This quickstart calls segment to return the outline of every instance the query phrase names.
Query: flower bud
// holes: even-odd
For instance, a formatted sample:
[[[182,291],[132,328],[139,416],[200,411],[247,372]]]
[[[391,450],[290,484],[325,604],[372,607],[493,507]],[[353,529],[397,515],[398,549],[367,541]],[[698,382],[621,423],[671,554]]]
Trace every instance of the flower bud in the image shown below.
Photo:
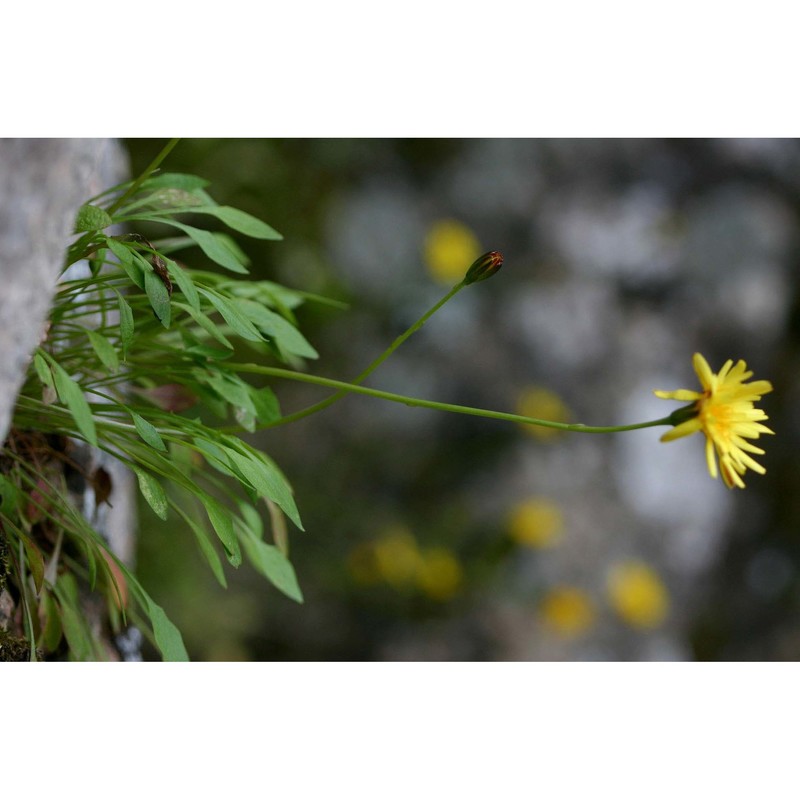
[[[503,263],[503,257],[501,253],[497,251],[491,251],[477,258],[467,272],[463,283],[467,285],[484,280],[491,277],[499,270]]]

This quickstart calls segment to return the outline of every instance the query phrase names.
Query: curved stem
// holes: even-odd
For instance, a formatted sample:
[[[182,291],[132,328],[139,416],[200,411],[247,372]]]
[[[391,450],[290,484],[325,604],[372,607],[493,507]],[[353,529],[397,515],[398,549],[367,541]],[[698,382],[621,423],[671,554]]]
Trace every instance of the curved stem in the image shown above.
[[[124,194],[119,197],[107,210],[107,214],[111,215],[122,206],[125,201],[136,193],[140,187],[160,165],[167,156],[178,143],[181,138],[175,138],[170,140],[143,172],[131,185]]]
[[[414,407],[421,407],[444,411],[557,429],[567,431],[589,433],[607,433],[628,431],[663,425],[673,425],[670,417],[645,422],[619,426],[590,426],[579,423],[564,423],[534,418],[521,415],[420,399],[383,391],[289,370],[250,364],[228,364],[231,369],[240,372],[259,374],[334,388],[341,395],[352,393],[365,395]],[[274,422],[258,426],[258,430],[273,427],[288,421],[288,416]]]
[[[455,286],[408,329],[394,340],[392,344],[349,384],[351,386],[360,384],[379,366],[404,342],[417,331],[444,305],[466,285],[463,281]],[[323,410],[348,394],[349,390],[340,389],[336,393],[313,405],[282,418],[280,424],[290,423],[306,417]]]

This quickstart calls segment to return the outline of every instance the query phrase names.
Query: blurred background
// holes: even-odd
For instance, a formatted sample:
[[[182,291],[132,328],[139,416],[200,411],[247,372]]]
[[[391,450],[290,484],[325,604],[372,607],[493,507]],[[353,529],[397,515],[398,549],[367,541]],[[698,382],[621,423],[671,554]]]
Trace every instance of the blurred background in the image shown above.
[[[745,491],[732,491],[708,476],[700,435],[661,445],[662,428],[600,436],[569,434],[349,397],[314,417],[253,437],[276,460],[293,485],[307,532],[290,531],[291,558],[306,597],[296,606],[247,567],[228,571],[229,590],[218,587],[187,532],[142,513],[138,567],[143,583],[181,629],[193,660],[795,660],[800,658],[800,484],[797,459],[800,426],[793,410],[800,399],[798,290],[800,194],[800,143],[795,140],[445,140],[185,140],[171,154],[164,168],[206,177],[215,200],[252,212],[284,234],[282,243],[238,239],[253,261],[252,275],[345,301],[349,311],[311,304],[299,310],[300,327],[321,354],[314,373],[351,379],[454,284],[482,251],[501,250],[506,263],[495,278],[464,290],[371,377],[370,386],[424,398],[594,425],[630,424],[667,415],[678,405],[654,398],[652,389],[697,388],[691,354],[702,351],[716,372],[727,358],[740,359],[776,389],[762,401],[776,435],[765,440],[767,476],[747,472]],[[325,397],[323,389],[278,382],[273,385],[285,414]],[[125,140],[135,176],[163,146],[164,140]],[[207,267],[196,250],[187,262]]]

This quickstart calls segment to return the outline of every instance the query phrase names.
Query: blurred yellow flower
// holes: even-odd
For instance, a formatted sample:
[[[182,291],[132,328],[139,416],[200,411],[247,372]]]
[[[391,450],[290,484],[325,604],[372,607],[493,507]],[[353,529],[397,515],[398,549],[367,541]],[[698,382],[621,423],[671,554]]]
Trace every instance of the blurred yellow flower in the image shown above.
[[[401,525],[390,529],[387,533],[374,543],[374,553],[377,570],[382,579],[396,588],[406,587],[414,584],[422,561],[415,538],[409,530]]]
[[[587,630],[594,623],[595,613],[593,603],[586,593],[579,589],[569,586],[559,586],[553,588],[546,593],[540,601],[539,614],[544,623],[558,634],[567,638],[579,635]]]
[[[420,551],[415,538],[409,529],[400,524],[388,529],[376,540],[360,544],[352,550],[348,558],[348,568],[354,580],[363,585],[388,584],[398,590],[418,589],[430,598],[440,601],[447,601],[457,594],[463,584],[464,576],[462,567],[455,553],[443,547],[436,547]]]
[[[693,366],[702,386],[703,392],[683,389],[672,391],[654,391],[659,398],[694,403],[694,407],[689,407],[682,421],[660,438],[664,443],[702,430],[706,438],[706,458],[709,471],[713,478],[717,478],[717,456],[722,477],[728,488],[745,487],[742,477],[748,467],[760,475],[767,471],[747,453],[764,455],[764,450],[745,440],[758,439],[762,433],[773,434],[772,430],[760,423],[768,418],[761,409],[756,409],[754,403],[773,388],[769,381],[761,380],[744,383],[753,373],[747,370],[745,362],[741,360],[733,367],[733,360],[726,361],[719,373],[715,375],[702,354],[694,353]]]
[[[442,220],[435,223],[427,234],[424,245],[424,257],[427,268],[434,279],[443,284],[451,284],[462,279],[470,265],[476,260],[481,253],[480,243],[474,233],[464,224],[455,220]]]
[[[510,538],[519,544],[535,548],[547,548],[552,547],[558,543],[562,537],[564,526],[563,514],[558,506],[545,498],[531,498],[518,504],[511,510],[508,520],[508,530]]]
[[[423,552],[417,576],[417,583],[420,589],[429,597],[435,600],[446,601],[452,598],[459,590],[463,582],[463,571],[460,563],[453,552],[444,548],[432,548]]]
[[[629,625],[639,628],[654,628],[661,624],[667,616],[669,605],[669,599],[667,589],[655,571],[645,563],[640,561],[631,560],[615,565],[611,570],[608,577],[608,591],[611,603],[617,614]]]
[[[568,422],[570,416],[569,409],[558,395],[547,389],[530,385],[519,394],[516,405],[516,412],[520,415],[558,422]],[[558,436],[562,432],[555,429],[526,424],[522,424],[523,429],[529,434],[541,440],[547,440]]]

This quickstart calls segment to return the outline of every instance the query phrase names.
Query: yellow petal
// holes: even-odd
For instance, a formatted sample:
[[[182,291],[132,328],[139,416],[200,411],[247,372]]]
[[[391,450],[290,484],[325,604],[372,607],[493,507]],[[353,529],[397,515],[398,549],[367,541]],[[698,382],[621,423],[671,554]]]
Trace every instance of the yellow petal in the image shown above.
[[[698,417],[685,421],[666,433],[661,437],[660,441],[667,442],[690,435],[702,429],[702,425]]]
[[[718,475],[715,453],[712,439],[707,437],[705,452],[708,469],[711,477],[716,479]]]
[[[712,380],[714,376],[708,363],[704,357],[699,353],[695,353],[693,356],[693,365],[696,373],[704,389],[709,389],[712,384]]]
[[[689,402],[698,400],[702,395],[695,391],[684,389],[678,389],[680,390],[668,391],[654,390],[654,394],[661,399],[674,400],[684,402]]]

